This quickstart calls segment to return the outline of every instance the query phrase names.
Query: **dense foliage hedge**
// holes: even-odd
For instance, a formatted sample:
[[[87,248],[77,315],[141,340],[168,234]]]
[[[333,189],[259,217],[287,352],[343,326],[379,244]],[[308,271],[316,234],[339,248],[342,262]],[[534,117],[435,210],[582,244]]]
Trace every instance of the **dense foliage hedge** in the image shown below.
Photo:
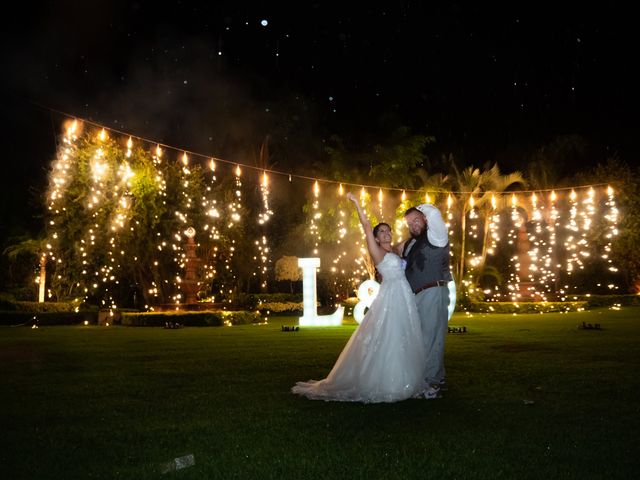
[[[178,311],[174,312],[126,312],[122,314],[120,324],[126,326],[147,326],[164,327],[168,325],[195,326],[211,326],[234,325],[257,323],[261,321],[261,317],[258,312],[236,311],[199,311],[189,312]]]
[[[593,308],[611,306],[640,306],[640,295],[575,295],[570,298],[577,297],[578,300],[583,300],[587,302],[588,308]]]
[[[280,315],[302,315],[303,311],[303,302],[265,302],[258,306],[259,311],[263,314]]]
[[[134,312],[123,310],[116,311],[114,316],[106,320],[115,325],[164,327],[168,324],[184,326],[215,326],[248,324],[260,322],[263,316],[303,315],[303,304],[300,294],[257,294],[246,296],[245,300],[257,304],[252,311]],[[81,324],[86,321],[92,324],[100,323],[102,314],[98,313],[97,307],[87,307],[75,313],[76,304],[68,302],[46,302],[42,303],[21,301],[0,297],[0,325],[68,325]],[[455,310],[483,313],[519,314],[574,311],[616,306],[640,306],[640,295],[573,295],[568,302],[473,302],[460,306]],[[346,315],[350,315],[357,298],[349,298],[343,302]]]
[[[277,304],[300,303],[303,301],[302,294],[279,293],[269,294],[263,293],[265,294],[238,294],[235,300],[235,306],[243,308],[247,310],[254,310],[258,309],[265,310],[269,307],[264,307],[265,304]]]
[[[6,298],[0,298],[0,311],[11,312],[41,313],[44,312],[73,312],[76,310],[77,304],[69,302],[48,302],[20,301],[10,299]]]
[[[595,308],[619,306],[640,306],[640,295],[572,295],[562,302],[470,302],[457,306],[456,311],[465,311],[483,313],[533,313],[562,312],[583,310],[587,310]]]
[[[571,302],[520,302],[516,303],[510,302],[472,302],[455,311],[465,311],[483,313],[500,313],[504,314],[519,313],[519,314],[532,313],[562,312],[575,311],[589,308],[586,301],[575,301]]]
[[[63,325],[75,325],[84,323],[86,321],[92,324],[97,323],[98,312],[50,312],[34,313],[13,311],[11,312],[0,312],[0,325],[10,325],[14,326],[21,325],[26,325],[28,326],[36,324],[40,326]]]

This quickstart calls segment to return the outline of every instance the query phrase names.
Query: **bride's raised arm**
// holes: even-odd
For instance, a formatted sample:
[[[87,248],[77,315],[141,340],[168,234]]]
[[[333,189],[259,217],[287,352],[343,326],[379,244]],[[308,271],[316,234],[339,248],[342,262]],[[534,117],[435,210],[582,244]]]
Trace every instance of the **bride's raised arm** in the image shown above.
[[[377,265],[383,259],[387,252],[377,242],[374,236],[372,228],[369,221],[360,205],[356,196],[355,196],[350,192],[345,196],[355,204],[359,218],[364,230],[367,245],[369,253],[371,256],[375,265]]]

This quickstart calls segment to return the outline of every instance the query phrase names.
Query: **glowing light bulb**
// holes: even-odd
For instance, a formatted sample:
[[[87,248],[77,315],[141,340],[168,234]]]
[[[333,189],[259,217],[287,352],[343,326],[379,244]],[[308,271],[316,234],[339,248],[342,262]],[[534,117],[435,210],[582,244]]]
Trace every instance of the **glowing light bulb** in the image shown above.
[[[216,165],[214,159],[211,159],[210,162],[210,167],[211,171],[215,172]]]
[[[513,207],[515,207],[517,204],[517,199],[515,194],[512,194],[511,202]]]
[[[496,199],[495,195],[492,195],[491,200],[491,204],[493,209],[495,210],[497,207]]]
[[[406,201],[406,194],[404,190],[402,192],[401,198],[402,202]]]
[[[343,185],[341,183],[339,186],[338,192],[341,197],[344,193]]]
[[[188,164],[188,157],[186,153],[187,152],[184,152],[182,157],[182,161],[185,166],[189,165]]]
[[[74,135],[77,129],[78,125],[77,120],[74,119],[74,120],[71,124],[67,130],[67,135],[70,136]]]
[[[238,164],[235,171],[235,175],[238,177],[242,176],[241,175],[241,170],[239,165]]]
[[[317,180],[316,180],[314,184],[314,193],[317,198],[319,194],[319,184]]]

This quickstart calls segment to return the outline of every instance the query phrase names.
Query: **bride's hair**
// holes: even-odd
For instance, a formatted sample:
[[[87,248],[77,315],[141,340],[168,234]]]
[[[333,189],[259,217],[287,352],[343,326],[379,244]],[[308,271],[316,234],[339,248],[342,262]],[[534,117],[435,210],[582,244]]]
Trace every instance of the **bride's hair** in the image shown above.
[[[390,225],[384,222],[381,222],[374,227],[372,232],[373,232],[374,237],[377,237],[379,230],[382,226],[387,226],[391,231],[391,229]]]

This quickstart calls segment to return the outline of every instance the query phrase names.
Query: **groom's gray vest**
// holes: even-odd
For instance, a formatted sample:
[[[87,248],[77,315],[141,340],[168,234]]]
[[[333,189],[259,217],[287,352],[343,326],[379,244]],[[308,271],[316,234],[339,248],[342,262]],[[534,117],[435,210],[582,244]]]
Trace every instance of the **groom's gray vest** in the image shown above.
[[[413,291],[415,291],[428,283],[440,280],[450,281],[452,277],[450,271],[449,262],[450,250],[449,243],[443,247],[438,247],[433,245],[429,242],[426,229],[423,234],[417,238],[407,255],[408,248],[412,241],[407,241],[404,247],[403,256],[407,263],[405,271],[406,277]]]

